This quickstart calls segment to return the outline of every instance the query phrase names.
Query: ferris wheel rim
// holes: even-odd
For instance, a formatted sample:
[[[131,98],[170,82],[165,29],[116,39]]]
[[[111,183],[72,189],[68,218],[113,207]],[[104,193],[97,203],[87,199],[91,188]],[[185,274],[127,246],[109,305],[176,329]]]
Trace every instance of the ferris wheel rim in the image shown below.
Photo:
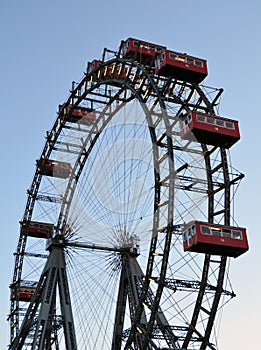
[[[29,190],[28,200],[23,220],[27,221],[28,219],[30,220],[33,211],[34,205],[34,201],[36,197],[41,181],[42,175],[36,172],[34,178],[30,192]],[[161,108],[164,109],[165,106],[164,99],[162,99],[162,94],[158,90],[148,73],[141,67],[137,64],[127,60],[117,58],[104,63],[104,67],[111,64],[120,62],[122,64],[129,64],[134,66],[142,72],[142,75],[145,75],[148,80],[153,83],[151,87],[155,88],[155,92],[160,103]],[[45,156],[47,160],[50,157],[52,150],[49,145],[50,140],[47,140],[42,153],[41,157]],[[26,238],[18,247],[17,252],[22,255],[26,246]],[[222,151],[223,168],[225,173],[228,173],[227,165],[225,157],[225,150]],[[99,85],[104,85],[109,84],[116,79],[113,77],[107,80],[101,79]],[[53,130],[55,131],[60,120],[59,114],[52,130],[50,134],[53,134]],[[124,89],[132,88],[124,79],[121,83]],[[222,259],[221,268],[221,276],[225,271],[225,260],[227,259]],[[168,137],[169,142],[168,147],[169,152],[172,152],[173,150],[171,142],[171,137]],[[71,179],[79,178],[80,172],[76,174],[71,175]],[[19,277],[21,277],[21,271],[17,274],[16,270],[16,275],[14,279],[19,280]],[[57,140],[59,138],[59,134],[54,133],[54,140]],[[166,133],[168,134],[170,126],[167,121]],[[133,88],[133,92],[137,94],[136,97],[139,97],[139,93]],[[229,184],[226,188],[227,193],[229,191],[230,185]],[[181,101],[185,107],[187,103],[181,100]],[[149,278],[151,277],[151,273],[145,275]],[[200,91],[200,89],[197,85],[195,90]],[[67,102],[69,102],[73,95],[73,92]],[[226,215],[228,221],[229,214],[228,212]],[[207,170],[210,173],[212,169],[211,168]],[[209,265],[209,258],[207,257],[206,262],[207,260]],[[209,102],[208,100],[205,96],[205,101]],[[209,329],[213,328],[210,324]],[[205,160],[207,160],[208,155],[207,154]],[[208,104],[207,103],[207,108],[210,108]],[[146,288],[144,292],[146,295]],[[95,89],[96,85],[92,88]],[[62,131],[62,128],[58,130]],[[168,249],[166,246],[166,251]],[[203,290],[201,292],[205,293]],[[219,290],[217,294],[221,291]],[[204,266],[206,268],[205,263]],[[164,276],[164,270],[163,273]],[[159,297],[160,300],[160,294]]]

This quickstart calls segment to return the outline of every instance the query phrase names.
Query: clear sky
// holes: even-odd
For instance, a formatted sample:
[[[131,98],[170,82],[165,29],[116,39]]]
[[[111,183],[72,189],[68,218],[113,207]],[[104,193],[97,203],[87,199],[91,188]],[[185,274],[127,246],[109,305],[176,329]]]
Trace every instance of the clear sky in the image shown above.
[[[1,130],[0,148],[1,156],[0,188],[1,198],[1,228],[0,263],[1,269],[0,292],[0,348],[4,350],[8,342],[8,326],[6,319],[9,309],[9,285],[12,278],[13,264],[19,229],[19,222],[23,213],[27,189],[30,185],[35,168],[35,161],[43,149],[45,132],[51,128],[56,116],[57,106],[67,99],[72,80],[80,80],[89,60],[100,57],[104,47],[116,49],[123,38],[134,37],[164,45],[174,50],[208,59],[209,75],[206,85],[225,88],[221,102],[220,114],[240,121],[242,140],[230,150],[234,166],[247,175],[239,189],[235,204],[235,215],[238,223],[248,228],[250,251],[232,262],[230,276],[237,296],[224,309],[219,338],[219,350],[233,350],[257,349],[259,342],[261,302],[260,295],[261,277],[261,236],[259,224],[261,190],[259,185],[261,169],[260,154],[260,115],[261,47],[260,43],[261,29],[261,4],[259,0],[179,1],[174,0],[126,1],[47,0],[43,1],[22,0],[1,0],[0,5],[0,26],[1,62],[0,66]]]

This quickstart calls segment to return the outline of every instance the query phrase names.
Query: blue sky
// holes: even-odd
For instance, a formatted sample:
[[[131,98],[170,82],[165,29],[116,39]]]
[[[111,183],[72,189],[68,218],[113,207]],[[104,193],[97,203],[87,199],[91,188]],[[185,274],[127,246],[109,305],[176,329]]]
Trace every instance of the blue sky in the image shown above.
[[[164,45],[174,50],[208,59],[209,75],[205,83],[210,86],[225,88],[221,102],[220,114],[240,121],[242,140],[230,150],[234,166],[246,174],[238,193],[235,204],[235,215],[239,224],[248,228],[250,251],[231,263],[231,277],[237,297],[225,308],[219,337],[221,350],[257,348],[255,339],[261,326],[260,317],[261,304],[259,293],[261,287],[260,272],[261,266],[259,222],[261,190],[259,185],[261,168],[260,157],[260,74],[261,50],[260,44],[261,26],[261,5],[259,0],[237,1],[221,0],[217,2],[204,0],[183,2],[174,0],[159,1],[151,0],[125,2],[117,0],[93,2],[81,0],[71,1],[65,0],[25,1],[3,0],[0,4],[1,82],[0,86],[2,135],[0,140],[1,166],[0,180],[1,200],[1,242],[0,323],[0,346],[3,350],[8,342],[8,326],[5,320],[9,310],[9,284],[12,277],[13,257],[18,237],[19,221],[22,216],[26,199],[26,190],[30,185],[35,167],[35,161],[41,152],[44,142],[45,131],[50,129],[56,117],[57,106],[67,99],[72,80],[80,80],[87,62],[100,57],[104,47],[116,49],[123,38],[134,37]]]

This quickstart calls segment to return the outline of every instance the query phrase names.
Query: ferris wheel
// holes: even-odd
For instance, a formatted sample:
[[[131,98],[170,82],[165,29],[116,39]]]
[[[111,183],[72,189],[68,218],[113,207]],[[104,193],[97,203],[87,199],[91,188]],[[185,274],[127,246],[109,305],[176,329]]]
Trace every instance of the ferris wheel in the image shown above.
[[[10,349],[109,349],[113,350],[182,349],[218,349],[218,332],[216,326],[220,324],[220,308],[235,296],[229,278],[229,258],[238,256],[248,249],[245,229],[238,227],[231,219],[231,208],[234,192],[244,175],[232,167],[227,151],[239,138],[237,121],[218,117],[218,104],[223,90],[199,85],[207,75],[206,61],[170,51],[165,47],[130,38],[122,43],[118,51],[104,50],[102,59],[90,62],[80,82],[73,84],[67,101],[60,105],[53,127],[46,135],[46,141],[42,152],[36,163],[36,170],[28,194],[15,257],[15,267],[11,285],[10,330]]]

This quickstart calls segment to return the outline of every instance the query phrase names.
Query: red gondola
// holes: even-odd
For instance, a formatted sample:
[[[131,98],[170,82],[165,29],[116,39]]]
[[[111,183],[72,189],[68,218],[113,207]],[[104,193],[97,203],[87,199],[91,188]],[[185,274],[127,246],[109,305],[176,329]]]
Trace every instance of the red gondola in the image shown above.
[[[30,302],[35,293],[36,287],[37,282],[25,281],[21,281],[21,285],[17,287],[11,287],[12,292],[11,293],[11,300],[16,300],[18,299],[19,301]]]
[[[70,108],[66,114],[66,120],[72,123],[77,123],[85,125],[92,125],[96,119],[96,114],[94,110],[90,108],[81,107],[77,107],[72,109]]]
[[[222,255],[226,256],[237,257],[244,253],[248,250],[248,242],[245,228],[236,227],[213,224],[208,223],[199,221],[193,221],[186,225],[183,231],[183,245],[184,251],[188,251],[193,252],[210,254],[217,255]]]
[[[198,142],[207,144],[226,148],[230,148],[234,144],[240,139],[240,134],[238,125],[238,121],[200,113],[193,111],[195,112],[190,112],[181,118],[180,128],[181,127],[180,135],[182,139],[192,140],[192,134]]]
[[[31,221],[29,222],[22,222],[21,225],[21,230],[22,234],[26,234],[31,237],[39,238],[43,238],[48,239],[52,237],[54,230],[54,225],[49,223],[37,222]]]
[[[93,61],[88,63],[87,70],[87,74],[89,74],[94,70],[100,66],[101,62],[100,60],[94,59]]]
[[[125,79],[128,73],[128,68],[123,68],[123,65],[112,64],[111,65],[107,65],[105,66],[101,69],[97,71],[97,78],[100,78],[101,76],[105,78],[118,78]],[[87,73],[89,74],[94,70],[98,68],[102,63],[103,62],[98,60],[94,60],[88,64]],[[111,81],[110,84],[113,85],[117,86],[121,85],[121,83],[116,81]]]
[[[208,73],[207,66],[207,61],[203,59],[190,56],[186,54],[183,54],[168,50],[164,50],[161,54],[156,57],[155,66],[155,70],[156,74],[167,77],[171,77],[193,83],[199,83],[203,81],[207,77]]]
[[[70,163],[47,159],[39,159],[41,160],[37,160],[37,167],[40,174],[52,177],[63,178],[63,179],[68,178],[70,174],[72,169]]]
[[[137,39],[132,38],[128,38],[125,42],[124,40],[121,47],[121,53],[123,58],[127,58],[136,59],[139,63],[146,64],[151,64],[153,57],[155,57],[157,53],[158,54],[159,54],[165,50],[166,50],[166,47],[164,46],[159,45],[142,41]]]

